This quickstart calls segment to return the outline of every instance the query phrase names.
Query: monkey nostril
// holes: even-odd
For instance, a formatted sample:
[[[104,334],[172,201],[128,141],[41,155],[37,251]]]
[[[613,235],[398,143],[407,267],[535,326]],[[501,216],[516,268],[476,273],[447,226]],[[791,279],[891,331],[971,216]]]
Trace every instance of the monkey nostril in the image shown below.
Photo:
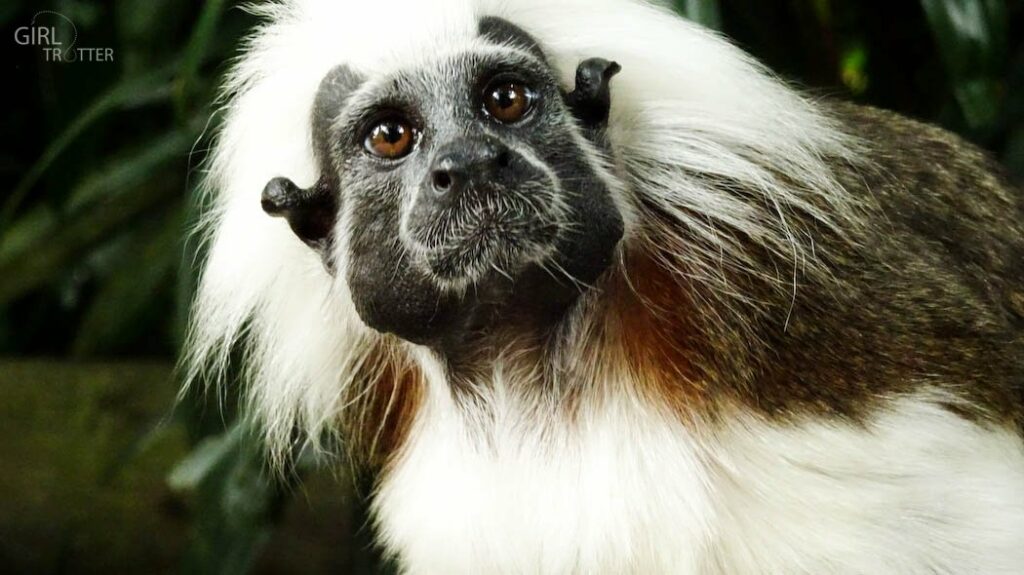
[[[502,150],[498,155],[496,159],[499,168],[508,168],[511,164],[512,159],[510,153],[506,150]]]
[[[449,190],[452,185],[452,180],[448,171],[439,170],[432,173],[432,180],[433,186],[437,191],[442,192]]]

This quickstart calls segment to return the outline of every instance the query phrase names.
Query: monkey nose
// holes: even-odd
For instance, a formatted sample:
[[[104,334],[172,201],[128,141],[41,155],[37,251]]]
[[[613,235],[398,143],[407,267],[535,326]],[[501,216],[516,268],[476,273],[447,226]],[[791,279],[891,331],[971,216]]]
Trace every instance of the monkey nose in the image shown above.
[[[484,184],[488,181],[501,176],[501,172],[508,169],[513,161],[509,148],[496,139],[488,138],[468,138],[448,143],[440,148],[434,159],[429,176],[429,185],[437,196],[452,196],[456,197],[474,182]]]
[[[432,172],[431,177],[431,181],[434,191],[440,194],[445,194],[451,189],[454,184],[452,173],[450,170],[439,169]]]

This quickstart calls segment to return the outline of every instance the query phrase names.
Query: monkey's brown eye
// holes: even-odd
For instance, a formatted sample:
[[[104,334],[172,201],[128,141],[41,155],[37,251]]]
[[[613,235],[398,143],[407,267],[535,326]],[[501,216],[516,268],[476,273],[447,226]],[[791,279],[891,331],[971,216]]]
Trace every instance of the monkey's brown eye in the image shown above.
[[[365,147],[371,153],[379,157],[389,159],[397,159],[405,156],[412,150],[414,142],[414,129],[408,121],[400,117],[392,117],[381,120],[370,129],[365,140]]]
[[[483,103],[486,113],[502,123],[514,123],[525,117],[532,107],[536,96],[532,89],[520,82],[504,80],[493,83],[484,91]]]

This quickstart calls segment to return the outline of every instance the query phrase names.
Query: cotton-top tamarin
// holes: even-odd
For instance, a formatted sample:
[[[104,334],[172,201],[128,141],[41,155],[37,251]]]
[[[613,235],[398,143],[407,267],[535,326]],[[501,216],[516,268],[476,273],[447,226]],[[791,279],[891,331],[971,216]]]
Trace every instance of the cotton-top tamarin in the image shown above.
[[[241,347],[249,408],[278,463],[300,446],[345,445],[350,457],[376,476],[373,507],[379,541],[408,573],[809,573],[1020,573],[1024,565],[1024,199],[984,153],[946,132],[884,111],[802,96],[721,38],[654,5],[628,0],[282,0],[259,9],[267,22],[253,34],[227,83],[226,118],[210,168],[209,249],[185,360],[194,379],[216,378]]]

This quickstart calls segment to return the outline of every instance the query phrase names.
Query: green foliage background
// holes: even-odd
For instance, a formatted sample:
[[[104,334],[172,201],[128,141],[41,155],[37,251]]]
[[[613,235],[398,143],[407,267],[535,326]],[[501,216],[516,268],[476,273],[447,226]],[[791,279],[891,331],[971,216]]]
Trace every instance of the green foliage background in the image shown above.
[[[46,5],[25,0],[6,0],[0,7],[6,54],[4,137],[0,158],[0,357],[44,356],[54,362],[155,359],[173,362],[181,342],[190,298],[196,282],[196,244],[184,240],[196,217],[195,192],[211,134],[219,121],[213,101],[218,81],[254,18],[228,0],[56,0]],[[1019,0],[900,0],[885,3],[850,0],[675,0],[674,7],[685,15],[727,35],[785,77],[818,93],[874,104],[946,126],[992,151],[1018,179],[1024,173],[1024,4]],[[176,489],[194,494],[188,546],[180,561],[185,572],[248,572],[275,531],[276,520],[294,497],[294,489],[271,482],[260,473],[260,457],[244,429],[230,425],[231,414],[215,417],[197,400],[187,400],[174,414],[196,448],[167,478]],[[79,46],[112,47],[114,62],[47,63],[38,48],[13,43],[13,33],[43,9],[58,11],[76,24]],[[382,567],[368,553],[358,570],[375,571]],[[46,21],[67,38],[68,24],[56,18]]]

